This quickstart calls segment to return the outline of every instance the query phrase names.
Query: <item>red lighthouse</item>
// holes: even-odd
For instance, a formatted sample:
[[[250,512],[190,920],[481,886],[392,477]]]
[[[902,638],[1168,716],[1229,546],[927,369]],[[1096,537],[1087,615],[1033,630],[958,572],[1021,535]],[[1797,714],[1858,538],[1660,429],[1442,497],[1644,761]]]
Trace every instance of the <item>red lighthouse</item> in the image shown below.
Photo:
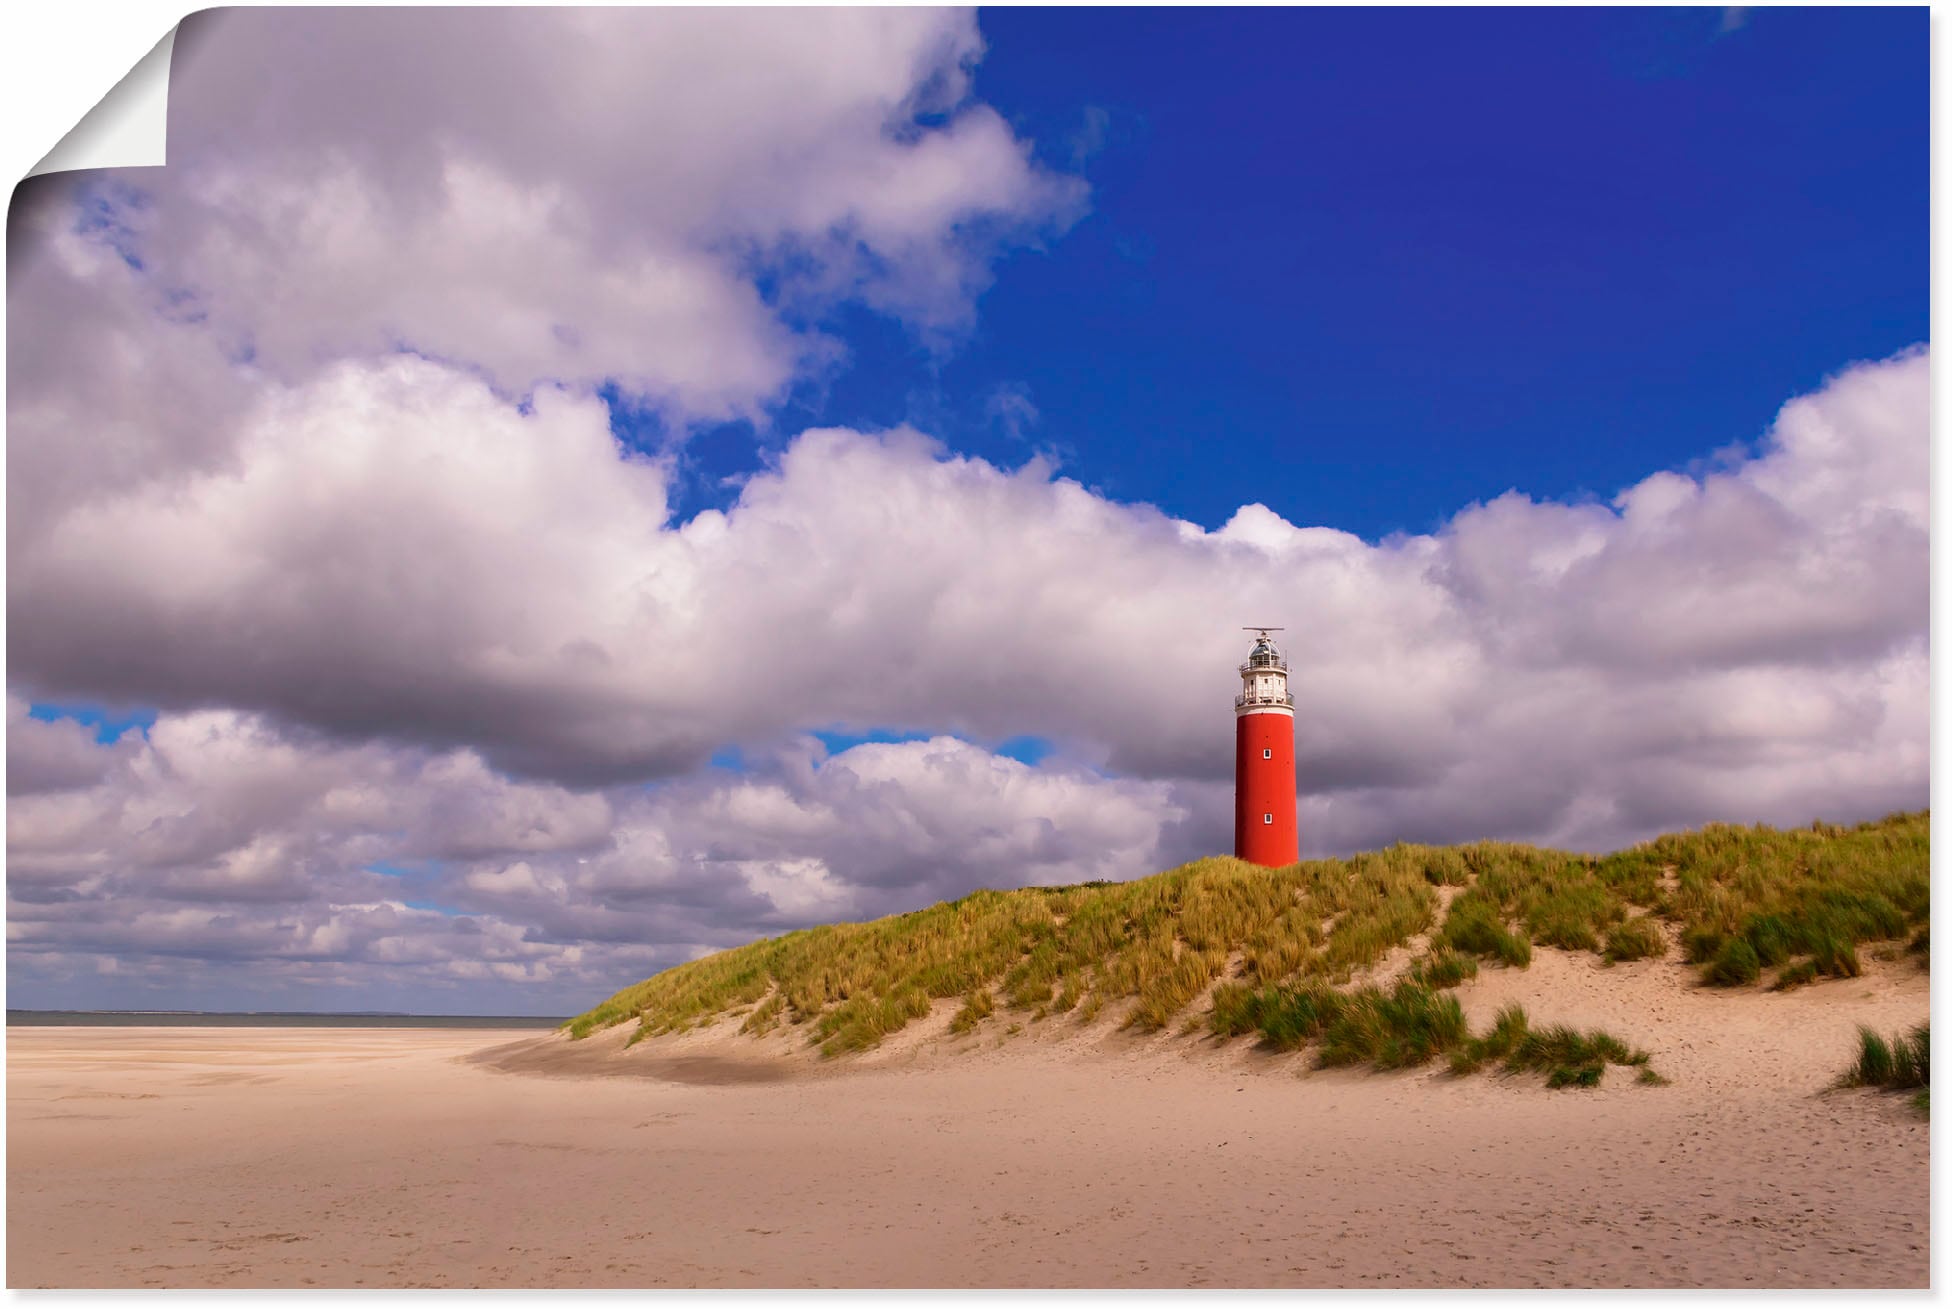
[[[1259,634],[1246,662],[1239,667],[1244,689],[1234,700],[1237,720],[1235,854],[1240,859],[1272,868],[1298,862],[1298,846],[1293,699],[1288,689],[1288,665],[1268,633],[1282,628],[1247,628]]]

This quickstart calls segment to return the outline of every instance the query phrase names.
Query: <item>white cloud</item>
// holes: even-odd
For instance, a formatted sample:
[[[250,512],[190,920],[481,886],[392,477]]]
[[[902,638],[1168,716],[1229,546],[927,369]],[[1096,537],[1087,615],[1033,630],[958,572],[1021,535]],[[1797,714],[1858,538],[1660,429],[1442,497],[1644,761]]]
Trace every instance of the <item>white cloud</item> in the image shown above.
[[[64,792],[15,797],[10,805],[9,964],[29,989],[57,980],[85,957],[118,959],[117,985],[164,957],[220,970],[254,966],[267,984],[282,984],[295,960],[343,982],[408,995],[451,978],[490,977],[531,987],[530,1003],[571,1008],[649,968],[769,931],[908,908],[983,886],[1133,876],[1154,868],[1173,809],[1164,784],[1103,779],[1070,769],[1037,769],[949,739],[858,747],[829,759],[805,740],[754,776],[714,773],[650,792],[622,787],[607,794],[514,784],[483,769],[474,755],[367,746],[351,748],[279,734],[261,719],[207,712],[159,719],[144,743],[93,747],[97,780]],[[166,974],[149,985],[184,987]]]
[[[9,694],[7,702],[7,795],[19,796],[48,791],[66,790],[95,783],[113,762],[114,752],[101,749],[94,733],[79,722],[65,718],[46,721],[31,718],[27,702]]]
[[[1067,225],[1083,208],[1083,184],[1039,169],[1001,116],[971,96],[970,73],[983,49],[970,11],[895,8],[858,10],[220,10],[192,16],[175,42],[168,171],[126,176],[135,196],[94,190],[144,277],[271,376],[302,381],[324,360],[407,348],[466,363],[512,394],[546,381],[615,381],[678,419],[762,415],[764,404],[836,349],[815,324],[838,300],[863,299],[928,332],[963,325],[1000,249]]]
[[[1013,472],[947,454],[914,433],[807,432],[725,512],[668,522],[663,467],[618,452],[596,401],[545,391],[525,414],[453,370],[419,359],[340,367],[305,387],[267,393],[227,470],[164,478],[73,511],[16,548],[10,571],[15,678],[38,688],[173,705],[227,702],[335,732],[478,749],[496,766],[576,780],[682,775],[726,743],[765,749],[815,725],[952,731],[980,739],[1045,734],[1122,773],[1161,778],[1223,777],[1237,620],[1289,620],[1305,790],[1385,793],[1412,814],[1421,790],[1566,741],[1575,748],[1546,789],[1568,808],[1624,733],[1646,734],[1701,698],[1771,694],[1787,683],[1820,704],[1743,747],[1764,758],[1812,713],[1827,715],[1840,749],[1919,707],[1856,687],[1909,695],[1909,666],[1924,659],[1928,362],[1921,352],[1857,368],[1788,407],[1760,454],[1697,478],[1660,472],[1607,505],[1538,504],[1516,493],[1465,510],[1436,534],[1370,544],[1249,506],[1215,532],[1097,497],[1035,462]],[[1544,807],[1502,816],[1487,793],[1482,828],[1529,835],[1560,830]],[[1663,819],[1651,813],[1587,839],[1624,839]]]
[[[796,382],[822,379],[845,355],[823,326],[841,305],[866,302],[933,340],[967,325],[994,263],[1008,249],[1062,230],[1084,210],[1083,182],[1042,169],[997,114],[972,96],[971,72],[983,49],[969,11],[891,10],[210,10],[187,19],[174,45],[168,169],[52,175],[24,184],[9,215],[8,526],[10,545],[85,503],[198,471],[224,476],[238,466],[241,416],[270,390],[303,387],[348,359],[378,362],[405,350],[440,359],[512,396],[559,385],[582,395],[607,382],[660,415],[674,438],[695,422],[739,416],[759,421]]]
[[[583,849],[607,841],[611,815],[605,798],[547,785],[513,783],[488,771],[467,751],[433,757],[376,743],[348,746],[282,733],[260,718],[226,710],[161,716],[143,739],[92,746],[93,757],[64,788],[11,796],[7,814],[10,884],[21,895],[60,890],[90,878],[92,887],[130,890],[129,878],[145,895],[306,899],[326,894],[370,894],[387,883],[363,869],[380,860],[455,859],[479,854]]]

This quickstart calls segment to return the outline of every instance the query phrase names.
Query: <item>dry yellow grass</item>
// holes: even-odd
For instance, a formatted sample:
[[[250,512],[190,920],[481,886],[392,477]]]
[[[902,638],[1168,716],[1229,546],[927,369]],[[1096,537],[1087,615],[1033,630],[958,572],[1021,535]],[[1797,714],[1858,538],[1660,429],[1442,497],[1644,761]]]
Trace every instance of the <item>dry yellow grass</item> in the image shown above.
[[[1908,937],[1929,915],[1928,815],[1920,811],[1847,828],[1822,824],[1791,830],[1720,825],[1668,836],[1604,857],[1499,842],[1443,847],[1401,844],[1373,852],[1268,870],[1227,857],[1208,858],[1134,882],[976,892],[920,911],[867,922],[824,926],[754,943],[669,969],[618,993],[567,1025],[576,1036],[636,1018],[641,1036],[675,1031],[744,1010],[742,1030],[761,1035],[784,1021],[802,1029],[828,1055],[867,1048],[929,1010],[931,1001],[962,997],[964,1029],[988,1022],[991,1012],[1039,1018],[1062,1012],[1090,1022],[1110,1003],[1129,1000],[1126,1022],[1146,1031],[1165,1027],[1218,980],[1221,1005],[1280,984],[1343,986],[1394,948],[1428,932],[1436,955],[1419,974],[1438,983],[1462,975],[1458,955],[1525,966],[1533,943],[1633,957],[1653,949],[1636,917],[1673,923],[1706,981],[1729,984],[1758,981],[1767,967],[1818,975],[1854,974],[1857,943]],[[1437,886],[1463,887],[1439,923]]]

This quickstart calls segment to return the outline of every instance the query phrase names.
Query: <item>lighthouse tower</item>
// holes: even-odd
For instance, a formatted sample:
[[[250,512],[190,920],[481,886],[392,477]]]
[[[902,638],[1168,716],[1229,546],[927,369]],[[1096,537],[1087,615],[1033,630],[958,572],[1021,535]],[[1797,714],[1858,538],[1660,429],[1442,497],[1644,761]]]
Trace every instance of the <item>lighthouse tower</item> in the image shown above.
[[[1246,628],[1259,634],[1246,662],[1239,667],[1244,689],[1237,695],[1235,854],[1239,859],[1275,868],[1298,861],[1298,847],[1293,699],[1288,688],[1288,666],[1269,634],[1282,628]]]

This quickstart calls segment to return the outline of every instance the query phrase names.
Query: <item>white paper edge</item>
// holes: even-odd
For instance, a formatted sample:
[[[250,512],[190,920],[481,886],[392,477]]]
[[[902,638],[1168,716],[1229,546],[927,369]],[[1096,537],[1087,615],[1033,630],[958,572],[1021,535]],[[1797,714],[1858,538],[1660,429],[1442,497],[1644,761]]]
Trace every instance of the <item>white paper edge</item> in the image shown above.
[[[171,59],[177,28],[173,26],[139,62],[27,173],[28,177],[66,170],[160,166],[166,165],[168,91]]]

